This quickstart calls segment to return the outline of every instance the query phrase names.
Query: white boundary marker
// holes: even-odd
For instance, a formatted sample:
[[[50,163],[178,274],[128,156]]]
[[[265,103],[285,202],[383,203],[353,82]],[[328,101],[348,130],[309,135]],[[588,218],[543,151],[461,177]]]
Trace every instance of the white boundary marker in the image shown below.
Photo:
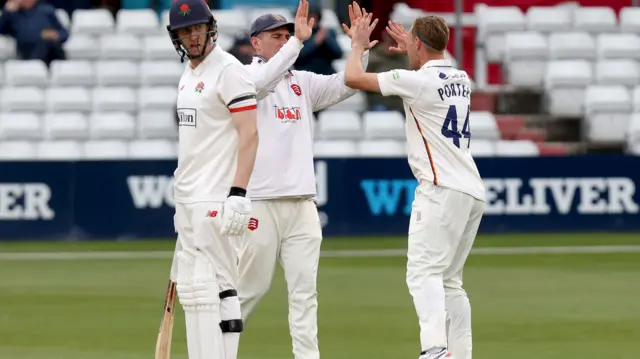
[[[54,260],[126,260],[149,259],[173,259],[173,252],[169,251],[81,251],[79,252],[22,252],[0,253],[0,261]],[[606,246],[583,246],[529,247],[482,247],[472,250],[472,255],[516,255],[539,254],[567,254],[598,253],[602,254],[611,253],[640,253],[640,245],[610,245]],[[373,250],[326,250],[321,253],[322,257],[331,258],[377,257],[403,257],[407,255],[405,249],[375,249]]]

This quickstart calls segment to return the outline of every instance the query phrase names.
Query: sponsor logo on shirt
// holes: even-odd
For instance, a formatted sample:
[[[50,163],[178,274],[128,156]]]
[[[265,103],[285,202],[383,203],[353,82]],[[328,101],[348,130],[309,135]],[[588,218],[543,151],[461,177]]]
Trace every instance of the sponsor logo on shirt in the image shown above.
[[[187,108],[178,108],[177,110],[178,118],[179,118],[178,122],[178,126],[186,126],[197,127],[197,112],[195,109]]]
[[[301,119],[301,113],[299,107],[288,107],[274,106],[274,113],[275,117],[281,121],[282,123],[286,123],[290,122],[295,123]]]

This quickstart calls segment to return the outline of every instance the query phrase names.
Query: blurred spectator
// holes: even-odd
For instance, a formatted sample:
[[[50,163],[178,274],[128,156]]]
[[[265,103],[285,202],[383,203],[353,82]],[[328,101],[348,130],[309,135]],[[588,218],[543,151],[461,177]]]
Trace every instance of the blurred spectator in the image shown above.
[[[67,12],[67,14],[71,16],[74,10],[79,9],[88,9],[92,8],[92,0],[46,0],[46,4],[47,3],[51,5],[57,9],[62,9]]]
[[[294,65],[297,70],[309,71],[317,74],[328,75],[336,73],[332,65],[332,61],[341,58],[343,53],[337,41],[337,35],[334,30],[320,26],[322,18],[322,11],[318,8],[314,8],[309,10],[309,18],[315,18],[314,30],[311,38],[304,42],[304,46],[300,53],[298,58]]]
[[[389,71],[395,69],[407,69],[409,65],[407,56],[391,53],[388,49],[397,45],[393,39],[384,31],[381,35],[381,42],[371,50],[369,63],[367,68],[367,72],[378,73]],[[368,109],[373,111],[386,110],[404,112],[403,102],[400,97],[392,96],[385,97],[378,93],[367,92]]]
[[[255,51],[251,43],[249,34],[245,33],[241,33],[236,36],[234,46],[228,51],[233,55],[243,64],[251,64]]]
[[[48,65],[54,60],[66,58],[62,45],[68,38],[68,32],[62,25],[56,15],[54,7],[34,0],[8,0],[0,16],[0,34],[7,35],[16,38],[18,54],[21,58],[27,60],[38,59],[43,61]]]

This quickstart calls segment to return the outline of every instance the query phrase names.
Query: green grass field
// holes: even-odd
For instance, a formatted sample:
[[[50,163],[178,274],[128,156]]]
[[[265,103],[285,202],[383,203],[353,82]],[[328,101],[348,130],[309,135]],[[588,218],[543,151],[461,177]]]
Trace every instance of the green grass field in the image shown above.
[[[640,251],[619,253],[512,254],[508,255],[475,254],[470,257],[465,272],[466,287],[473,304],[474,359],[640,359]],[[11,257],[13,252],[98,251],[172,251],[173,241],[139,241],[135,242],[51,243],[0,243],[0,265],[2,276],[0,287],[0,359],[152,359],[171,259],[24,260]],[[332,359],[382,358],[387,359],[416,358],[419,351],[417,322],[404,279],[405,259],[402,255],[385,257],[323,257],[319,273],[319,332],[322,357]],[[288,329],[285,285],[280,270],[271,291],[247,327],[241,343],[240,359],[292,359]],[[476,248],[544,246],[640,245],[640,235],[584,235],[499,236],[478,238]],[[331,239],[325,240],[323,249],[402,249],[407,245],[403,238],[357,239]],[[173,359],[186,359],[183,316],[179,309],[174,330]]]

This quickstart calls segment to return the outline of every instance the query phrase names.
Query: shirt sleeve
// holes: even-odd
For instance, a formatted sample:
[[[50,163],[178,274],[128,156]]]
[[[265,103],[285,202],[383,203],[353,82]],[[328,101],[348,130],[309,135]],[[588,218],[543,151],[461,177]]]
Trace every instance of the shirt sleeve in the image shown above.
[[[241,63],[235,64],[235,63],[225,67],[218,83],[218,92],[220,97],[229,109],[231,113],[257,109],[256,89],[255,85],[251,79],[251,76]]]
[[[377,74],[380,91],[383,96],[398,96],[409,101],[413,101],[417,96],[422,87],[423,84],[420,76],[416,76],[415,71],[399,69]]]
[[[261,100],[269,95],[272,90],[282,81],[294,64],[300,52],[303,47],[303,43],[295,37],[291,37],[285,45],[268,61],[261,64],[255,64],[244,66],[251,74],[257,90],[257,99]]]
[[[343,101],[356,94],[358,90],[352,89],[346,86],[344,82],[344,71],[331,75],[323,75],[308,73],[311,96],[314,112],[327,108]],[[364,51],[361,61],[363,68],[366,69],[369,61],[369,51]]]

